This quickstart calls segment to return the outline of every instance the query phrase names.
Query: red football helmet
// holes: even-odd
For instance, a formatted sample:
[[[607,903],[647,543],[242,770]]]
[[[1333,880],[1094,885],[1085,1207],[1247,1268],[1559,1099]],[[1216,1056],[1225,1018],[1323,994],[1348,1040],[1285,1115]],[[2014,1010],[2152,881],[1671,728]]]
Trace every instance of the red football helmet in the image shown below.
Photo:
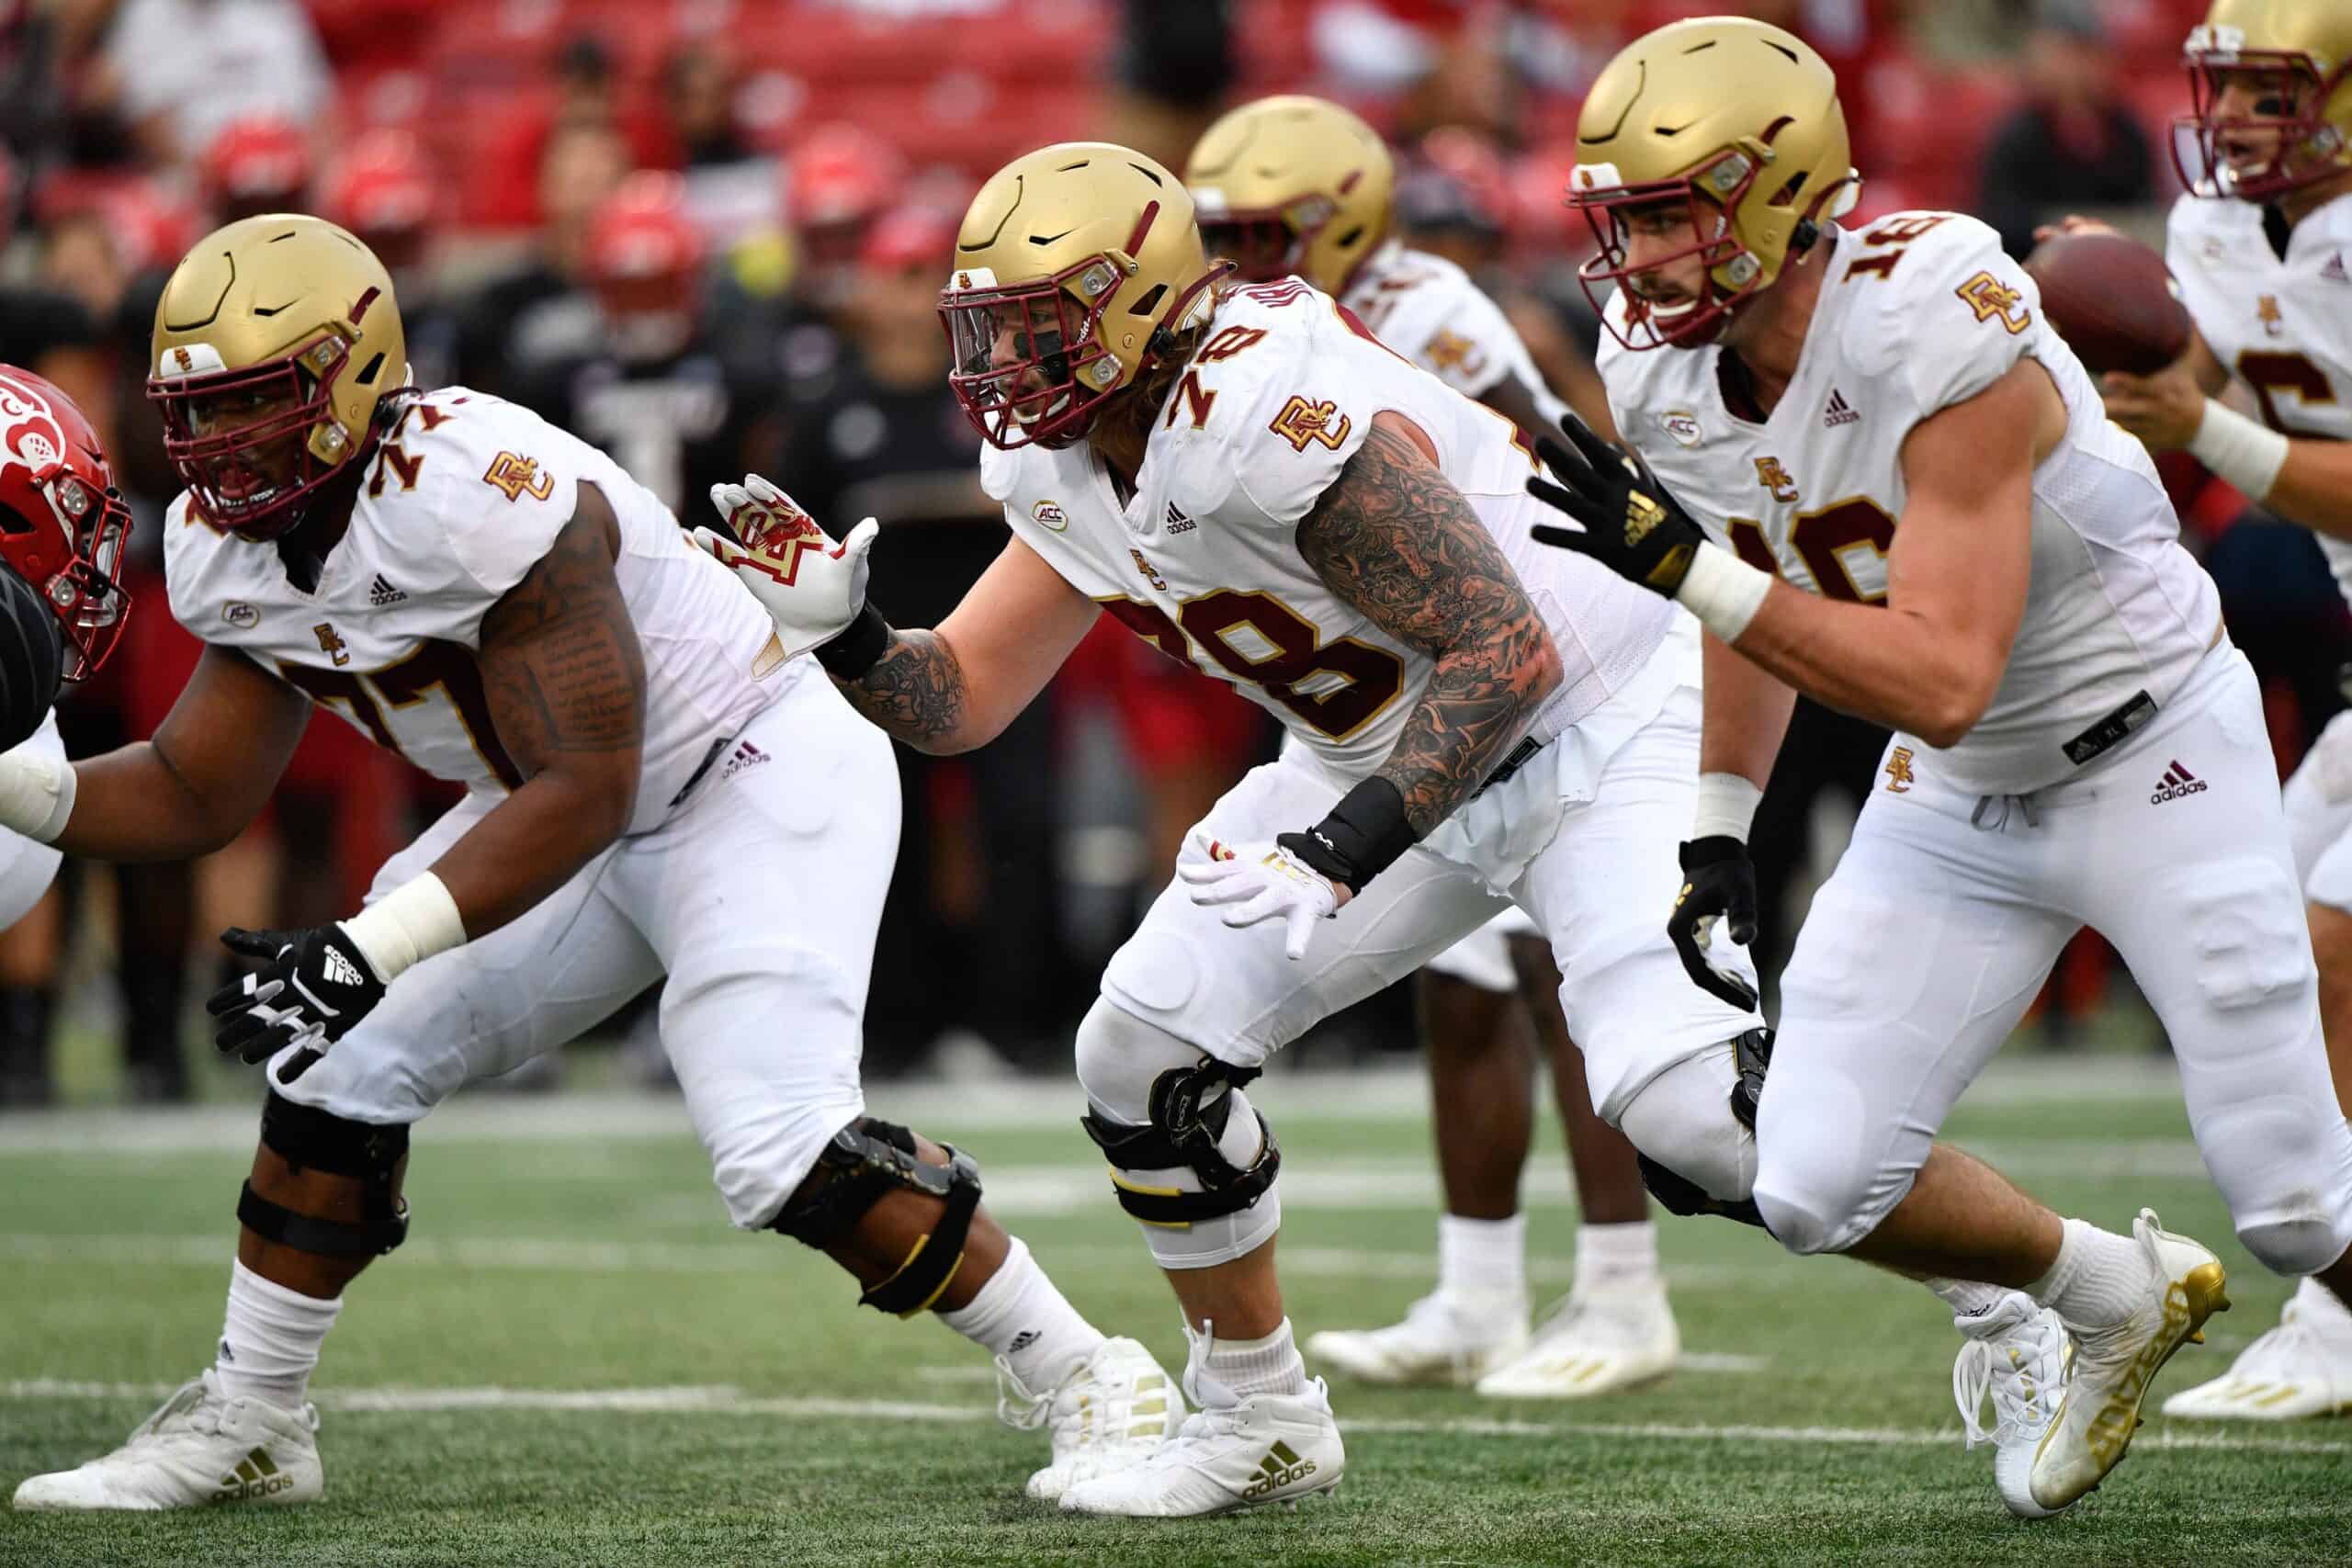
[[[383,129],[364,134],[329,172],[323,182],[322,207],[328,217],[361,238],[394,271],[419,259],[434,215],[436,199],[432,174],[414,136],[404,130]]]
[[[234,216],[256,212],[301,209],[312,174],[311,146],[299,126],[276,113],[240,118],[222,128],[207,148],[201,164],[207,197],[216,210]]]
[[[819,125],[798,140],[789,152],[786,186],[786,219],[796,234],[802,262],[820,272],[848,267],[855,263],[865,229],[872,220],[900,199],[907,179],[903,158],[892,145],[859,127],[845,123]]]
[[[48,380],[14,366],[0,365],[0,558],[39,592],[61,622],[69,651],[63,673],[67,681],[82,680],[102,664],[127,624],[130,600],[119,582],[131,520],[92,427],[74,403]]]
[[[683,178],[674,173],[647,171],[632,175],[594,211],[584,240],[584,270],[616,346],[626,358],[661,358],[684,347],[695,329],[705,250],[704,239],[684,209]]]

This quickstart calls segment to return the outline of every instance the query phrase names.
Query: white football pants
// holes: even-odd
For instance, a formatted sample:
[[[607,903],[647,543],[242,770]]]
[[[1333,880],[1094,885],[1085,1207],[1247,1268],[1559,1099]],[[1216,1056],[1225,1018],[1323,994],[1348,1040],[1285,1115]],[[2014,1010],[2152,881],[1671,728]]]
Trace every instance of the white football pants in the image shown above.
[[[879,916],[897,847],[901,797],[888,739],[854,712],[814,663],[803,661],[775,677],[786,685],[724,750],[659,828],[618,840],[526,915],[485,937],[426,960],[397,977],[381,1004],[299,1079],[276,1083],[284,1053],[269,1065],[278,1094],[365,1123],[413,1123],[463,1085],[504,1072],[581,1034],[666,974],[659,1021],[662,1038],[732,1223],[753,1229],[774,1218],[834,1133],[862,1113],[862,1021]],[[503,796],[469,795],[379,872],[371,898],[419,874]]]

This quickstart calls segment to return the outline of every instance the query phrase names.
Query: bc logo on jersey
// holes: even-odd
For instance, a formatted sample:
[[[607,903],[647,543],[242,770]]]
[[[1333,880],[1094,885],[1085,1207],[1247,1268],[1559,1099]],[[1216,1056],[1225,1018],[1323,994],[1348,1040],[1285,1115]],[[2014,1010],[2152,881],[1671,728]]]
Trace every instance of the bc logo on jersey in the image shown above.
[[[1774,501],[1784,503],[1796,502],[1800,498],[1797,483],[1787,472],[1778,457],[1767,456],[1754,459],[1760,484],[1770,491]]]
[[[339,667],[349,663],[349,656],[345,644],[331,623],[322,621],[312,628],[321,650],[329,654],[333,664]]]
[[[1351,430],[1351,417],[1339,412],[1336,401],[1315,401],[1294,394],[1268,428],[1290,442],[1295,451],[1303,453],[1309,441],[1315,441],[1332,450],[1338,450]]]
[[[1978,272],[1957,288],[1957,296],[1971,306],[1979,322],[1996,319],[2011,335],[2022,333],[2031,324],[2031,311],[2022,306],[2022,291],[2004,284],[1988,270]]]
[[[526,492],[537,501],[546,502],[552,494],[553,481],[551,476],[538,470],[537,459],[502,450],[496,457],[483,477],[485,482],[504,493],[510,502],[517,502]]]
[[[1886,789],[1892,793],[1908,793],[1916,780],[1913,771],[1913,753],[1909,748],[1895,747],[1891,751],[1883,771],[1887,777]]]

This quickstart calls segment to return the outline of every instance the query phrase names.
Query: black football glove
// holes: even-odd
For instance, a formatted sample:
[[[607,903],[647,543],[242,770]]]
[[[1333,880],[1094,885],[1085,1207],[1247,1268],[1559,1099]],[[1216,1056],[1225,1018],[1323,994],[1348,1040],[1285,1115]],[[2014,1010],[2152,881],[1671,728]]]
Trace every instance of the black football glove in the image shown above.
[[[1758,995],[1743,976],[1713,964],[1706,955],[1718,922],[1726,923],[1730,941],[1746,946],[1757,935],[1758,898],[1755,870],[1745,842],[1726,835],[1713,835],[1680,844],[1679,861],[1685,878],[1668,921],[1668,933],[1690,980],[1711,994],[1741,1010],[1754,1010]]]
[[[222,934],[223,944],[241,956],[263,961],[261,969],[218,989],[207,1001],[208,1011],[216,1019],[216,1048],[250,1064],[265,1061],[291,1044],[305,1047],[279,1076],[283,1082],[299,1077],[383,998],[387,988],[345,928],[338,924],[297,931],[253,931],[232,927]]]
[[[1589,556],[1623,577],[1671,599],[1679,589],[1700,546],[1706,542],[1703,531],[1676,502],[1636,452],[1606,444],[1573,413],[1563,413],[1558,423],[1569,445],[1546,437],[1538,442],[1538,453],[1560,482],[1531,477],[1526,489],[1532,495],[1583,525],[1580,529],[1537,524],[1531,532],[1538,542]]]

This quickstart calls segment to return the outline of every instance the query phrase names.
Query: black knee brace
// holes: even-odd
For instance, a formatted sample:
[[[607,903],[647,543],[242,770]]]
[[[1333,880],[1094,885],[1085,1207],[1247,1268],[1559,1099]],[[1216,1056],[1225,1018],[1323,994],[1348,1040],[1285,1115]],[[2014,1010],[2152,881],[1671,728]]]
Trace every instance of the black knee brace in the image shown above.
[[[859,1303],[907,1318],[929,1308],[949,1284],[962,1258],[969,1225],[982,1192],[977,1163],[951,1146],[942,1145],[952,1162],[946,1167],[931,1166],[918,1158],[916,1136],[907,1127],[864,1116],[839,1132],[820,1156],[811,1179],[767,1227],[820,1250],[829,1249],[848,1233],[890,1190],[912,1190],[943,1200],[945,1208],[939,1221],[890,1277],[863,1292]]]
[[[1711,1197],[1702,1188],[1637,1151],[1637,1161],[1645,1189],[1672,1214],[1718,1216],[1760,1228],[1767,1228],[1753,1198],[1730,1202]],[[1729,1095],[1731,1110],[1736,1121],[1751,1132],[1755,1130],[1757,1107],[1770,1063],[1774,1037],[1771,1029],[1759,1027],[1736,1036],[1732,1042],[1736,1078]]]
[[[1775,1033],[1770,1027],[1758,1027],[1733,1038],[1736,1080],[1729,1095],[1735,1119],[1752,1132],[1756,1129],[1757,1110],[1770,1061]]]
[[[1155,1078],[1148,1096],[1149,1125],[1130,1128],[1087,1112],[1080,1124],[1110,1161],[1116,1200],[1130,1215],[1142,1223],[1176,1228],[1240,1212],[1253,1205],[1271,1187],[1280,1168],[1280,1152],[1269,1122],[1258,1117],[1264,1147],[1246,1169],[1228,1161],[1217,1146],[1231,1115],[1232,1091],[1260,1076],[1260,1069],[1236,1067],[1205,1056],[1193,1068],[1170,1068]],[[1135,1186],[1122,1177],[1123,1170],[1191,1168],[1204,1187],[1197,1192]]]
[[[314,1168],[363,1182],[362,1221],[357,1224],[323,1219],[289,1210],[258,1194],[248,1180],[243,1188],[237,1211],[240,1223],[267,1241],[301,1250],[333,1257],[370,1258],[393,1251],[405,1238],[410,1215],[405,1201],[395,1190],[398,1167],[409,1145],[409,1127],[404,1124],[377,1125],[352,1121],[284,1099],[273,1090],[267,1096],[262,1113],[261,1143],[295,1169]]]

